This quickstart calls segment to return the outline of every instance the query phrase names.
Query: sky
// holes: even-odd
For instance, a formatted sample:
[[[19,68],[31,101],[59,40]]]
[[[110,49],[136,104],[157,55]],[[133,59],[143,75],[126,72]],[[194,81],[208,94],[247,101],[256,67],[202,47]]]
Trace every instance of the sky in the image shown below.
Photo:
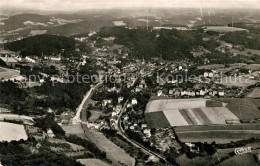
[[[181,7],[193,7],[200,8],[198,7],[207,8],[207,7],[212,8],[260,8],[260,0],[0,0],[0,9],[2,8],[31,9],[51,11],[74,11],[90,9],[99,9],[122,8],[154,8],[158,7],[162,8]]]

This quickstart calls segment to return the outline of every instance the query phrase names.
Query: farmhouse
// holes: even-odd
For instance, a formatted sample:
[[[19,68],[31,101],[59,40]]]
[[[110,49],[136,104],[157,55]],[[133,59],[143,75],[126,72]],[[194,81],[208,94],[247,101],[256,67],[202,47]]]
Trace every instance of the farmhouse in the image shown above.
[[[7,65],[14,68],[15,67],[20,63],[15,59],[12,57],[7,57],[9,56],[5,57],[2,57],[1,55],[0,59],[6,63],[6,65]]]
[[[51,138],[55,137],[55,136],[52,130],[50,129],[48,129],[47,132],[48,137]]]

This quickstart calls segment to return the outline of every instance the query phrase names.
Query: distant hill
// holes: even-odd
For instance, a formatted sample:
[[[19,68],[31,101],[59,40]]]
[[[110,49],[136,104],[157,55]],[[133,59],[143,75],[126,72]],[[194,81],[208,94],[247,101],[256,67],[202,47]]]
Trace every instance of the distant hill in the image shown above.
[[[47,30],[48,35],[49,34],[53,34],[66,35],[66,36],[71,35],[79,34],[92,31],[97,31],[101,28],[105,26],[113,26],[112,21],[108,20],[104,20],[96,21],[98,20],[94,20],[90,21],[83,21],[76,23],[71,23],[59,26],[52,27]]]
[[[21,14],[9,17],[8,19],[1,21],[4,22],[4,26],[3,26],[0,28],[6,31],[14,30],[20,28],[24,28],[27,26],[24,23],[24,22],[29,21],[34,22],[45,23],[49,22],[51,17],[49,16],[45,16],[37,14],[31,14],[25,13],[27,14]]]
[[[128,47],[128,48],[132,50],[131,55],[136,56],[134,57],[140,58],[149,59],[153,57],[161,57],[165,60],[182,60],[186,58],[190,59],[194,58],[190,52],[194,47],[195,48],[202,44],[202,35],[199,30],[193,31],[164,30],[158,31],[153,31],[151,32],[141,28],[137,29],[129,29],[122,27],[106,27],[101,29],[99,33],[100,37],[106,37],[113,36],[116,38],[115,43],[120,45],[124,45]]]
[[[15,51],[21,51],[22,56],[33,55],[40,56],[43,54],[42,53],[46,55],[52,55],[53,53],[56,55],[62,52],[62,49],[65,49],[65,52],[68,52],[73,51],[74,47],[76,43],[74,39],[72,38],[62,36],[48,35],[39,35],[27,38],[17,41],[5,44],[5,47],[10,50]]]

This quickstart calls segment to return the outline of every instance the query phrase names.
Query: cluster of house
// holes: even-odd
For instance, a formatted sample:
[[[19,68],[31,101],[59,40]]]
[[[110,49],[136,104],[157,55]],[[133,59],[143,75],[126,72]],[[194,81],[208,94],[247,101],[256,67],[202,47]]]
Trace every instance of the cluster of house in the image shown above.
[[[178,97],[182,97],[186,96],[191,97],[200,97],[211,96],[215,96],[224,97],[225,95],[225,91],[221,89],[211,90],[213,89],[196,89],[198,90],[189,89],[185,90],[181,88],[176,88],[174,89],[170,89],[168,95]],[[163,91],[161,90],[160,89],[157,93],[157,95],[158,97],[163,96]]]
[[[144,79],[141,79],[141,80],[138,86],[135,87],[135,92],[139,92],[144,89],[147,88],[147,85]]]
[[[128,116],[126,114],[123,118],[123,123],[125,130],[129,129],[135,132],[138,132],[143,135],[143,139],[146,140],[150,137],[151,137],[151,129],[149,129],[147,124],[145,123],[141,123],[140,121],[140,123],[132,121],[130,121]]]
[[[28,135],[29,136],[34,137],[37,141],[41,140],[45,140],[47,137],[52,138],[55,136],[52,131],[52,130],[49,129],[46,134],[46,132],[45,132],[41,129],[37,127],[33,126],[26,125],[25,128],[26,132]]]

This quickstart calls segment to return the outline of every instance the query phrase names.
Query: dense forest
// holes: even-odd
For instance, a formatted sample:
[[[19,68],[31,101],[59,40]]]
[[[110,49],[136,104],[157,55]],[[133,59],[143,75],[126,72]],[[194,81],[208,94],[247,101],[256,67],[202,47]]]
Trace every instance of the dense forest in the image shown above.
[[[149,31],[140,28],[136,29],[129,29],[122,27],[105,27],[100,30],[99,35],[101,37],[108,37],[112,36],[116,37],[115,43],[118,44],[127,46],[131,50],[132,56],[139,58],[149,59],[153,57],[160,57],[165,60],[181,60],[185,58],[192,59],[193,57],[190,51],[195,48],[202,44],[202,32],[204,32],[200,30],[190,31],[166,30],[156,31]]]
[[[5,104],[9,104],[11,105],[16,102],[21,102],[25,101],[26,97],[28,94],[23,90],[19,88],[18,84],[16,84],[10,81],[6,81],[8,82],[0,82],[0,99],[1,103]]]
[[[85,94],[90,88],[90,84],[76,83],[71,83],[65,84],[59,83],[55,83],[53,87],[52,82],[48,81],[39,87],[35,87],[30,89],[20,89],[18,85],[10,81],[8,82],[0,82],[0,103],[9,105],[11,110],[15,113],[22,114],[33,114],[37,115],[39,114],[43,114],[45,109],[51,108],[56,110],[57,108],[59,113],[61,113],[65,110],[63,108],[75,110],[81,102],[82,99]],[[37,109],[41,107],[43,109]]]
[[[35,55],[41,58],[42,54],[47,55],[52,55],[54,52],[54,55],[58,55],[58,54],[62,53],[62,49],[64,49],[64,56],[68,55],[75,50],[75,45],[76,43],[74,39],[63,36],[47,35],[39,35],[27,38],[17,41],[5,44],[5,47],[10,50],[15,51],[21,51],[21,55],[24,56],[30,56]]]
[[[246,32],[230,32],[228,33],[227,33],[223,36],[220,39],[229,43],[232,43],[234,45],[242,45],[246,48],[254,49],[259,50],[260,50],[260,33],[258,34],[252,34],[252,36],[250,36],[250,34]]]
[[[76,109],[81,102],[82,99],[85,94],[90,88],[90,84],[70,83],[66,84],[58,83],[55,83],[54,87],[51,82],[47,82],[42,85],[43,86],[37,87],[36,86],[33,90],[38,94],[46,96],[44,99],[40,99],[36,101],[35,100],[35,104],[44,108],[48,108],[49,107],[54,109],[63,108]]]

